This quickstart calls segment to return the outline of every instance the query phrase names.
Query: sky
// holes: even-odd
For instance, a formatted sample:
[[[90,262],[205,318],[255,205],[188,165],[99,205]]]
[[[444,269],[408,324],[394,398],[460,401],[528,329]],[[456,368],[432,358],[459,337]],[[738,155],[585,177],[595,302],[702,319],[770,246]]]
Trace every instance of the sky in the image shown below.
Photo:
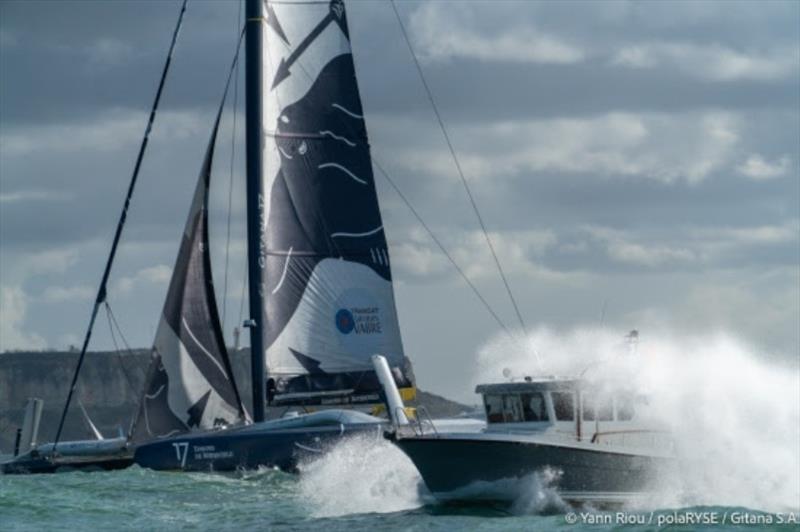
[[[601,326],[623,334],[632,329],[685,335],[722,330],[744,339],[766,358],[797,363],[800,347],[800,2],[543,2],[479,1],[396,2],[529,331]],[[179,8],[179,2],[1,1],[0,6],[0,350],[66,348],[82,340]],[[190,2],[110,283],[109,301],[130,345],[151,345],[190,199],[238,35],[239,3],[227,0]],[[508,327],[520,328],[388,1],[376,0],[347,3],[352,46],[374,159],[382,165]],[[479,349],[503,333],[385,180],[375,173],[390,251],[403,341],[422,388],[465,400],[472,398],[473,370]],[[239,320],[244,273],[243,86],[238,84],[236,129],[231,97],[224,115],[212,180],[211,243],[217,296],[224,306],[226,336]],[[114,346],[102,311],[90,346],[97,350]]]

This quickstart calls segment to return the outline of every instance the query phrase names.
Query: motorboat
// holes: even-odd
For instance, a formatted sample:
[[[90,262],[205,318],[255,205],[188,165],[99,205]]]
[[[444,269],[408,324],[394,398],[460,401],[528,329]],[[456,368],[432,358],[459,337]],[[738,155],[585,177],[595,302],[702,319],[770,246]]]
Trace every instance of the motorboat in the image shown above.
[[[475,390],[482,398],[487,424],[483,430],[467,433],[456,430],[438,430],[423,417],[407,424],[399,424],[385,434],[414,462],[431,494],[442,500],[514,501],[532,481],[555,488],[562,499],[569,502],[616,503],[638,498],[652,490],[661,473],[669,469],[673,462],[673,445],[670,432],[652,421],[647,414],[648,398],[623,382],[567,377],[544,376],[535,378],[526,376],[522,381],[481,384]]]

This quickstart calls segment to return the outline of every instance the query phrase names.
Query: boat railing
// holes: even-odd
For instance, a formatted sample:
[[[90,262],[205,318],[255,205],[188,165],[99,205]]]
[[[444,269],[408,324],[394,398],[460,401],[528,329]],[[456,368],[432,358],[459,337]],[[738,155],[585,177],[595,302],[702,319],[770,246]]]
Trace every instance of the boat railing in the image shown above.
[[[416,436],[426,436],[426,425],[430,427],[434,436],[438,438],[439,436],[438,432],[430,414],[425,406],[420,406],[416,408],[416,415],[412,418],[405,417],[409,420],[406,426],[411,428]],[[395,411],[396,414],[395,419],[400,419],[399,414],[401,413],[405,416],[405,410],[399,406]],[[402,427],[396,427],[399,429]]]
[[[671,447],[673,442],[670,437],[671,431],[652,429],[629,429],[627,430],[612,430],[599,432],[595,432],[590,439],[590,443],[597,444],[613,444],[660,447]]]

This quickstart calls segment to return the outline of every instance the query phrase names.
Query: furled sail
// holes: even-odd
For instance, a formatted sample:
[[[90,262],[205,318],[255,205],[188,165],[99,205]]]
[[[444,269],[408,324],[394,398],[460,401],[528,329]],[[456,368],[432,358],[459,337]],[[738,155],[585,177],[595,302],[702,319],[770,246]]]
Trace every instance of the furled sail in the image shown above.
[[[218,114],[197,184],[152,350],[152,356],[137,417],[131,430],[130,440],[136,442],[165,437],[192,430],[209,429],[243,421],[245,416],[234,380],[221,329],[214,293],[209,254],[208,216],[207,212],[209,183],[219,119]]]
[[[386,357],[399,387],[413,387],[411,370],[404,359],[391,280],[390,260],[377,198],[364,119],[351,52],[344,5],[341,0],[328,1],[264,1],[263,83],[264,99],[264,165],[263,218],[266,222],[264,260],[268,396],[272,403],[375,401],[380,387],[369,357],[379,353]]]

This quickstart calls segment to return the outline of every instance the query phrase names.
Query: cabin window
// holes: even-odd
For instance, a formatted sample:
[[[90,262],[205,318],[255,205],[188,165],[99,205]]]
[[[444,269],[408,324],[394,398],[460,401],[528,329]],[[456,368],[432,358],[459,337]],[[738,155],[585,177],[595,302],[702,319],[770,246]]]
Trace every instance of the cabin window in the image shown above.
[[[596,406],[596,415],[598,421],[613,421],[614,417],[613,405],[613,401],[611,396],[604,395],[599,397]]]
[[[602,395],[598,396],[591,394],[583,394],[583,421],[614,421],[614,402],[610,395]]]
[[[633,419],[634,413],[634,407],[633,396],[630,394],[620,394],[616,399],[616,419],[619,421],[629,421]]]
[[[553,401],[556,419],[560,421],[572,421],[575,419],[574,408],[575,404],[573,392],[551,392],[551,397]]]
[[[608,395],[603,395],[597,396],[593,394],[583,394],[583,421],[613,421],[614,417],[613,402],[612,397]]]
[[[496,395],[485,395],[484,398],[487,422],[490,423],[501,423],[504,421],[503,412],[503,401],[502,396]]]
[[[504,406],[503,411],[504,421],[510,423],[523,421],[522,412],[520,401],[520,397],[517,395],[506,395],[502,397]]]
[[[582,397],[582,419],[585,421],[595,421],[595,410],[594,397],[589,394],[584,394]]]
[[[540,421],[548,421],[549,417],[547,411],[545,400],[543,394],[539,393],[528,393],[526,394],[522,394],[521,397],[523,408],[524,420],[537,422]]]

